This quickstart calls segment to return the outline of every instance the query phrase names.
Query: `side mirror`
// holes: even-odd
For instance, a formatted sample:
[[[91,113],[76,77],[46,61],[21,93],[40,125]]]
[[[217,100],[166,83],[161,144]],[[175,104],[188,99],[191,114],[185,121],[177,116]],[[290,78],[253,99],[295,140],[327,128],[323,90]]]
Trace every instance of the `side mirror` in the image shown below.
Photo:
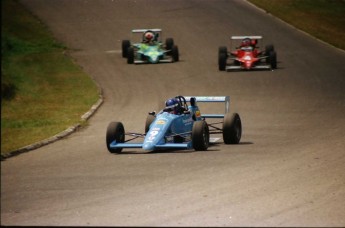
[[[148,114],[153,116],[157,113],[154,111],[150,112]]]
[[[196,106],[196,98],[195,97],[191,97],[190,100],[191,107],[192,106]]]

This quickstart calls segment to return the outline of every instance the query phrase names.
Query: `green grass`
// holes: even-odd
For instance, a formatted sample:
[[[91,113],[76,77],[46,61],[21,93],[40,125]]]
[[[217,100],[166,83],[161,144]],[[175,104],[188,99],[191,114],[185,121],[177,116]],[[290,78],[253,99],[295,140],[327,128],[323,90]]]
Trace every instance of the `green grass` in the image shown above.
[[[317,38],[331,44],[336,47],[345,50],[345,0],[249,0],[249,1],[273,15],[283,20],[299,29],[304,31]]]
[[[81,122],[81,117],[99,99],[99,91],[93,80],[80,69],[66,53],[70,51],[61,44],[55,41],[48,29],[36,18],[28,12],[15,0],[2,0],[2,34],[1,43],[2,47],[1,74],[1,154],[7,153],[38,141],[45,139]]]

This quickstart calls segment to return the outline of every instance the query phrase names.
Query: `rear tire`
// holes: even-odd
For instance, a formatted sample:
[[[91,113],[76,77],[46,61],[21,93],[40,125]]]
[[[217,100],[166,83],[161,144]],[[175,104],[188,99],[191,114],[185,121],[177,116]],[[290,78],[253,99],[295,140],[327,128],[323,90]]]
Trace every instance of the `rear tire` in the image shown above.
[[[174,41],[173,38],[167,38],[165,43],[166,47],[167,50],[171,50],[174,45]]]
[[[272,51],[274,51],[274,46],[271,44],[267,45],[265,47],[265,54],[268,55],[270,55],[268,54]]]
[[[106,142],[107,148],[110,153],[120,153],[122,150],[122,148],[110,148],[110,144],[114,141],[115,141],[118,143],[123,143],[125,139],[125,133],[123,124],[120,122],[112,122],[108,125],[106,135]]]
[[[239,114],[235,113],[232,114],[228,113],[227,113],[224,118],[223,125],[223,140],[225,144],[238,144],[240,141],[242,133],[242,125],[241,120]]]
[[[193,148],[197,151],[204,151],[208,149],[209,143],[209,129],[207,123],[204,121],[195,121],[193,125],[192,132],[192,142]]]
[[[127,50],[127,63],[129,64],[133,64],[134,62],[134,49],[133,47],[129,47]]]
[[[126,58],[128,53],[127,53],[128,51],[129,46],[130,48],[130,41],[128,40],[123,40],[122,43],[122,57],[125,58]]]

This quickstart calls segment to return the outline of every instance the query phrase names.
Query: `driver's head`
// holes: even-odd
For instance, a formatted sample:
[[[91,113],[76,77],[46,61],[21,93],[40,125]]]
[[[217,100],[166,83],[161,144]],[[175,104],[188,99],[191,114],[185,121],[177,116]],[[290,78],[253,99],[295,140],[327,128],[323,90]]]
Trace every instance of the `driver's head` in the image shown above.
[[[148,42],[152,41],[154,37],[154,34],[151,32],[146,32],[144,36],[145,37],[145,41]]]
[[[250,38],[244,38],[241,43],[241,47],[247,47],[251,45],[251,41]]]
[[[168,99],[165,103],[166,107],[166,111],[167,109],[170,113],[174,114],[177,114],[178,113],[179,105],[179,101],[175,98],[170,98],[172,99]]]

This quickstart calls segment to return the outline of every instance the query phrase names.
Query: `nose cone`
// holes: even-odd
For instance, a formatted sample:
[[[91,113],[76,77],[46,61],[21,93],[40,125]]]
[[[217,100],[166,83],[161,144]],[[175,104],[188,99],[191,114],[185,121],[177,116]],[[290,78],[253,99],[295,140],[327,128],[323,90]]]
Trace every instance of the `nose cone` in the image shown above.
[[[153,55],[151,55],[151,62],[153,63],[157,63],[159,59],[158,53],[157,55],[155,54]]]
[[[149,151],[154,150],[155,146],[153,143],[145,142],[147,143],[144,143],[142,148],[145,150],[151,150]]]
[[[250,61],[246,61],[245,64],[246,69],[250,69],[252,64]]]

